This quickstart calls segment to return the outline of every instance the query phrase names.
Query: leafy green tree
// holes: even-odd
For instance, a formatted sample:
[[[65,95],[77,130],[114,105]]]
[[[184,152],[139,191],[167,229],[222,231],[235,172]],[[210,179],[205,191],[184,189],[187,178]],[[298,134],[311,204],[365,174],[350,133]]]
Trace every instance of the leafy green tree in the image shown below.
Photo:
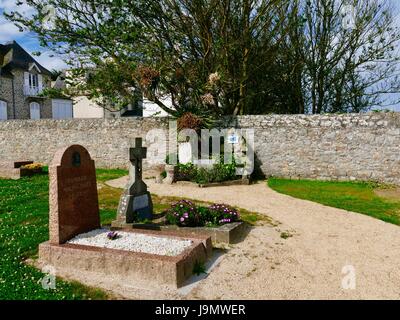
[[[21,27],[34,31],[38,35],[42,45],[50,48],[66,57],[71,65],[81,71],[89,69],[93,80],[87,83],[86,90],[91,96],[109,103],[125,105],[139,92],[168,112],[177,115],[190,111],[197,114],[242,114],[250,111],[249,98],[257,94],[251,87],[255,82],[254,75],[268,72],[279,49],[280,27],[278,10],[287,0],[175,0],[163,1],[93,0],[89,1],[49,0],[44,1],[26,0],[27,5],[35,9],[35,13],[28,17],[18,12],[8,13],[8,17]],[[161,99],[167,95],[172,98],[173,109],[166,106]]]
[[[368,109],[372,106],[398,103],[398,100],[388,99],[388,94],[400,92],[399,65],[399,47],[400,33],[393,23],[393,11],[388,0],[351,0],[346,1],[330,0],[297,0],[292,2],[292,13],[297,14],[293,20],[287,19],[288,23],[290,40],[285,44],[287,57],[283,59],[292,71],[289,77],[293,83],[288,96],[297,98],[287,102],[288,106],[293,102],[300,106],[299,112],[319,113],[334,112],[357,112]]]
[[[26,16],[16,11],[5,15],[21,27],[36,32],[43,47],[48,47],[64,56],[74,70],[71,78],[77,87],[106,108],[119,109],[137,100],[142,94],[175,117],[190,112],[201,117],[242,114],[347,112],[364,110],[374,105],[384,104],[388,93],[399,92],[398,69],[399,59],[397,49],[400,33],[393,26],[389,3],[384,0],[350,0],[346,2],[337,0],[167,0],[159,1],[137,0],[25,0],[34,10],[34,15]],[[354,26],[346,26],[346,5],[354,10]],[[168,95],[172,101],[172,109],[163,102]]]

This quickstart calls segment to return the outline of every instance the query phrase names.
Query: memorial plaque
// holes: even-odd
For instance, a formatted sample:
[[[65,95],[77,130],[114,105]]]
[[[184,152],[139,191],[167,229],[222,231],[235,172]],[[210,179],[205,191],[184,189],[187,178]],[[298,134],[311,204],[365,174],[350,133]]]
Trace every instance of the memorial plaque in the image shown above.
[[[145,195],[138,196],[134,198],[133,205],[133,210],[143,209],[144,208],[148,207],[149,203],[148,195],[147,194],[143,194]]]

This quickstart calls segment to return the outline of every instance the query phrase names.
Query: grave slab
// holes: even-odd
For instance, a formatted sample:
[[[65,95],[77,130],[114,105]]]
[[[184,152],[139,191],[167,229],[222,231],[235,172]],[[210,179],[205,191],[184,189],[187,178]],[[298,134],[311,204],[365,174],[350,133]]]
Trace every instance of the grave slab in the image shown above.
[[[25,175],[25,171],[20,168],[25,165],[32,164],[35,162],[31,161],[23,160],[20,160],[16,161],[8,161],[0,162],[0,178],[11,179],[17,180],[21,178],[21,177]]]
[[[247,228],[245,223],[241,221],[226,224],[216,227],[181,227],[174,225],[163,225],[152,223],[144,224],[136,223],[130,224],[114,221],[112,224],[112,230],[124,230],[124,231],[133,229],[146,230],[151,230],[172,231],[176,234],[183,236],[191,237],[197,235],[210,237],[213,245],[217,247],[222,244],[233,244],[239,242],[246,233]]]
[[[72,268],[84,272],[89,272],[98,274],[104,277],[111,277],[114,275],[123,275],[127,282],[134,285],[136,281],[146,281],[150,283],[164,285],[174,288],[178,288],[182,286],[186,280],[193,275],[193,269],[196,263],[204,263],[212,256],[212,251],[211,238],[206,236],[182,237],[172,232],[152,231],[148,230],[136,231],[131,230],[126,232],[140,233],[150,235],[157,237],[167,237],[173,239],[188,240],[192,240],[192,245],[176,256],[159,255],[140,252],[129,251],[66,243],[62,244],[54,244],[46,242],[39,245],[39,251],[40,263],[50,265],[56,268],[57,274],[62,274]]]

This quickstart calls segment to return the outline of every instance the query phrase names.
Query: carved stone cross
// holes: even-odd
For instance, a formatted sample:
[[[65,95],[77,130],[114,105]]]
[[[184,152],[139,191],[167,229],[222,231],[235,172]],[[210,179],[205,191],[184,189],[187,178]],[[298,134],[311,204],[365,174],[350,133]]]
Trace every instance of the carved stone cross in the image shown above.
[[[124,192],[121,197],[118,210],[118,216],[117,220],[113,225],[118,226],[121,224],[127,224],[146,219],[152,219],[153,207],[150,193],[147,190],[147,186],[142,179],[143,166],[142,161],[147,157],[147,148],[142,146],[142,138],[136,138],[134,147],[129,149],[129,161],[131,162],[130,173],[130,179]]]
[[[143,159],[145,159],[147,155],[147,148],[143,147],[142,146],[142,138],[136,138],[135,141],[135,146],[134,148],[130,148],[129,153],[130,151],[130,160],[133,167],[134,165],[135,171],[134,182],[141,181],[142,179],[142,163]]]

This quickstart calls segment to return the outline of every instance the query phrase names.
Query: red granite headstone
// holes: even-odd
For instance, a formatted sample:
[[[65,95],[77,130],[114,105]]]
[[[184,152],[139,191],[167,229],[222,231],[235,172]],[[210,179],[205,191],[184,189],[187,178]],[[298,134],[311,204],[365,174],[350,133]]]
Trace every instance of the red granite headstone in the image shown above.
[[[64,243],[80,233],[84,233],[100,227],[100,221],[95,166],[94,162],[85,148],[79,145],[73,145],[57,151],[49,168],[49,177],[50,181],[49,196],[50,214],[49,221],[50,243],[56,244],[60,244]]]

